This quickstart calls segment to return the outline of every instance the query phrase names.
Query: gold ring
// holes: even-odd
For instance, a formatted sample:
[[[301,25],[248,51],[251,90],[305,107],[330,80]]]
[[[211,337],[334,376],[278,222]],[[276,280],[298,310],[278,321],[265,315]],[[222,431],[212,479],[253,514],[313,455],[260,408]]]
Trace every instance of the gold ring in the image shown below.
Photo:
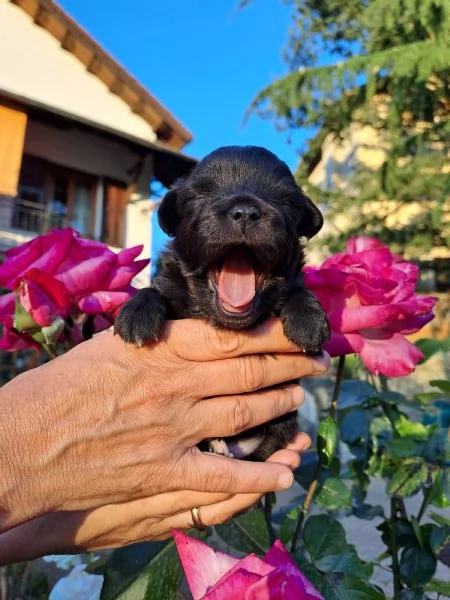
[[[202,521],[200,514],[200,509],[198,508],[192,508],[190,512],[192,518],[193,524],[197,530],[202,531],[206,530],[207,528]]]

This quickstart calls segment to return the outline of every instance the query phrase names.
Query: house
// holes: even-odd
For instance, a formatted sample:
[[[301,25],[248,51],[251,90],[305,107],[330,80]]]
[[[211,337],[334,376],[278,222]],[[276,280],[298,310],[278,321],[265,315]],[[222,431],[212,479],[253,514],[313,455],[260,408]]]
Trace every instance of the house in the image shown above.
[[[0,0],[0,251],[27,240],[54,227],[72,226],[86,236],[118,248],[144,243],[143,255],[150,256],[150,211],[152,207],[149,183],[156,181],[167,187],[192,169],[196,161],[180,151],[192,139],[191,135],[175,117],[102,48],[52,0]]]
[[[352,177],[361,166],[374,174],[382,168],[389,155],[389,145],[380,133],[373,126],[354,122],[348,128],[342,138],[338,140],[331,134],[326,136],[317,155],[312,158],[307,180],[313,187],[326,190],[343,190],[351,197],[359,192],[353,188]],[[449,293],[450,287],[450,249],[444,244],[434,246],[427,254],[417,254],[418,250],[407,246],[402,253],[405,258],[421,265],[421,291]],[[358,205],[355,209],[365,216],[376,215],[383,218],[386,227],[394,231],[406,228],[432,207],[432,203],[425,204],[423,198],[419,197],[415,200],[407,203],[396,202],[395,199],[381,198],[365,202],[363,206]],[[331,236],[336,232],[347,232],[354,223],[354,214],[350,211],[332,215],[334,219],[325,218],[324,233]],[[450,232],[450,196],[446,195],[442,207],[441,228],[448,236]],[[319,263],[325,258],[317,247],[312,254],[314,262]],[[450,174],[450,155],[442,172]]]

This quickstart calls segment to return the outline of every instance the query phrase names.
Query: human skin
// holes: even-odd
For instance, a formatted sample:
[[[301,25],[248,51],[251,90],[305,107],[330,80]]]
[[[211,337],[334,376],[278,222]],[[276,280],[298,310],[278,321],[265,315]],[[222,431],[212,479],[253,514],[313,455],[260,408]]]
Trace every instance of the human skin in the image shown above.
[[[58,518],[71,534],[60,540],[61,551],[76,547],[90,549],[120,545],[143,539],[159,539],[167,535],[169,527],[192,527],[189,510],[195,506],[202,506],[202,519],[208,524],[222,521],[252,504],[265,492],[287,488],[293,483],[291,468],[298,464],[297,452],[308,445],[307,437],[300,435],[291,448],[278,452],[267,463],[253,463],[200,452],[196,445],[204,438],[234,435],[296,409],[303,401],[303,393],[297,385],[283,383],[327,370],[328,358],[313,360],[284,338],[280,321],[274,319],[248,332],[220,331],[198,320],[168,321],[159,342],[138,348],[107,332],[37,369],[21,375],[0,389],[0,532],[11,532],[0,537],[0,548],[8,536],[10,542],[16,526],[16,539],[20,539],[20,530],[43,527]],[[53,551],[50,541],[44,551]]]

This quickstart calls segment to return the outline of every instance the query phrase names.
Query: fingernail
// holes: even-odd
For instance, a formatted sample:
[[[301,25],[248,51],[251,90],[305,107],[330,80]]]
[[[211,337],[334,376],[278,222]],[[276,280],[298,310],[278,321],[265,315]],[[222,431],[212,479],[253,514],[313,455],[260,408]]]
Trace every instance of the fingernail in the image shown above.
[[[314,357],[313,362],[315,373],[322,373],[328,370],[328,369],[330,365],[330,355],[325,351],[324,350],[322,356]]]
[[[304,400],[304,392],[300,386],[296,385],[292,390],[292,408],[295,409],[299,408],[303,404]]]
[[[293,482],[294,478],[293,474],[289,472],[284,472],[284,473],[280,475],[278,480],[277,483],[277,489],[280,490],[290,488]]]

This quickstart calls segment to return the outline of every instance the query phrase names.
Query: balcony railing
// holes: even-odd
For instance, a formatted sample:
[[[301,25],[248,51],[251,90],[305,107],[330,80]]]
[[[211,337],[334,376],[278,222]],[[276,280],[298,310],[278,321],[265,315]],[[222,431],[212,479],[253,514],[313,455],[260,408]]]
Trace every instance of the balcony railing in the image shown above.
[[[14,199],[11,223],[11,227],[14,228],[39,234],[44,233],[54,228],[61,228],[69,226],[70,223],[65,214],[65,207],[61,204],[52,203],[47,205],[19,198]]]

